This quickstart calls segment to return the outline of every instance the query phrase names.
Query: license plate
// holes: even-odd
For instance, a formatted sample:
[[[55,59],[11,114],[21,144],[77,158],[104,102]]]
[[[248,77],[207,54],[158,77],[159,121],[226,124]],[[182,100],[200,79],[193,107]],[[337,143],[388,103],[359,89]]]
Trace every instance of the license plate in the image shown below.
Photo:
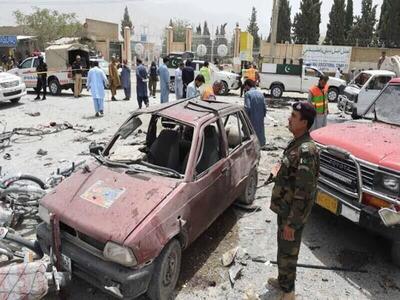
[[[63,254],[61,254],[62,260],[62,266],[63,270],[64,270],[71,273],[72,271],[72,264],[71,259]]]
[[[319,192],[317,196],[317,198],[316,203],[322,207],[326,209],[334,214],[337,214],[339,205],[338,200],[337,200],[329,195],[325,194],[326,193]]]

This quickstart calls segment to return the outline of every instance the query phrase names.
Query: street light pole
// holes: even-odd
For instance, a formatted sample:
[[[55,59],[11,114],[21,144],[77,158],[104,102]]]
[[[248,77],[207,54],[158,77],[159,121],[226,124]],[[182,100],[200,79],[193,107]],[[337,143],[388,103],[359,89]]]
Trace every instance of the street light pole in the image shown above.
[[[272,63],[273,63],[275,59],[276,53],[277,32],[278,23],[279,9],[280,4],[280,0],[274,0],[273,5],[272,21],[271,28],[271,38],[270,57]]]

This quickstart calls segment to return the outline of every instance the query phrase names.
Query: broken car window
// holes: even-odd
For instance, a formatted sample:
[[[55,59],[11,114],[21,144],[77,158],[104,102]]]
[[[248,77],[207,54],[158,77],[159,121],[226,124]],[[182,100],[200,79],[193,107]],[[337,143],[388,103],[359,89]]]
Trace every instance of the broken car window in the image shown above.
[[[238,147],[243,142],[249,139],[250,137],[249,133],[245,124],[240,117],[238,113],[234,113],[234,114],[229,115],[225,118],[223,120],[224,125],[227,136],[228,144],[230,151]]]
[[[376,116],[376,120],[391,124],[400,125],[400,85],[389,85],[380,95],[373,106],[371,108],[367,115],[374,114],[373,109],[375,109]]]
[[[200,174],[212,167],[216,163],[222,158],[221,143],[221,133],[219,129],[218,124],[215,122],[204,128],[203,134],[203,138],[201,150],[196,168],[197,174]]]

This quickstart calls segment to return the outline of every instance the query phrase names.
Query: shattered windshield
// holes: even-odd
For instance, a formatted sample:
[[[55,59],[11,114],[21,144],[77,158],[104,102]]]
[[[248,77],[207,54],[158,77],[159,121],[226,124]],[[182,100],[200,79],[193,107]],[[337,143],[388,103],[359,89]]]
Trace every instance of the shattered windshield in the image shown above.
[[[367,81],[368,81],[371,76],[370,74],[364,73],[360,73],[360,74],[356,76],[354,80],[353,80],[351,84],[355,84],[356,85],[360,88],[364,86]]]
[[[367,114],[367,116],[374,116],[377,121],[379,121],[391,124],[400,125],[400,85],[388,85],[380,95],[374,104],[370,109]]]
[[[105,153],[104,158],[112,165],[119,166],[124,165],[134,172],[148,172],[178,178],[182,178],[185,173],[188,159],[192,144],[194,128],[185,124],[154,114],[144,114],[132,118],[123,125],[117,133],[115,141]]]

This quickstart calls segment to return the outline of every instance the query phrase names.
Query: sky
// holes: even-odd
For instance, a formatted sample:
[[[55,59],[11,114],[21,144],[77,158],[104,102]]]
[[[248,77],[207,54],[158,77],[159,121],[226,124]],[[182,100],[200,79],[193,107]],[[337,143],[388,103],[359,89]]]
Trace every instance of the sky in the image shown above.
[[[228,23],[227,30],[228,35],[232,33],[237,21],[243,30],[247,27],[252,7],[256,7],[258,15],[258,24],[260,28],[260,34],[265,37],[269,34],[273,0],[153,0],[88,0],[84,1],[72,0],[0,0],[0,26],[6,26],[15,25],[15,20],[13,16],[13,11],[20,10],[25,13],[31,13],[33,5],[42,8],[56,9],[62,12],[74,12],[83,23],[86,18],[96,19],[113,22],[120,24],[125,6],[127,6],[135,28],[136,37],[143,32],[147,33],[150,40],[157,43],[161,42],[163,30],[171,18],[185,19],[195,26],[207,19],[211,33],[215,32],[217,26],[224,23]],[[326,31],[326,26],[329,20],[329,13],[334,0],[322,0],[322,12],[321,34],[324,35]],[[301,0],[289,0],[292,10],[292,20],[300,5]],[[361,0],[354,0],[354,14],[360,14],[361,8]],[[378,7],[377,19],[379,18],[380,8],[383,0],[372,0]]]

